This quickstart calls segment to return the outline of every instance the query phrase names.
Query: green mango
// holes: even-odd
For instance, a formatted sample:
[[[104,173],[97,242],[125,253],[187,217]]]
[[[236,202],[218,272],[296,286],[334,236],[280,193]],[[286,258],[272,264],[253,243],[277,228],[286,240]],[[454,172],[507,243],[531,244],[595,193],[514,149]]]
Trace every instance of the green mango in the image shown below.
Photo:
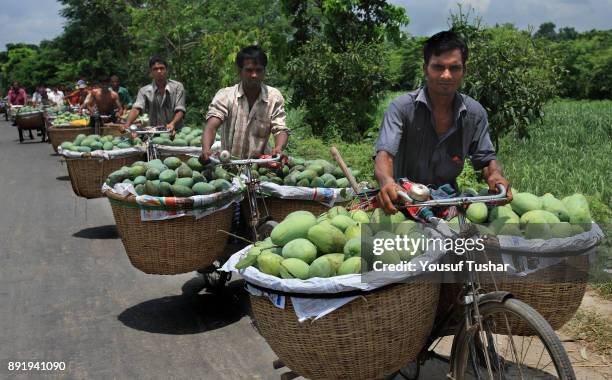
[[[365,266],[362,262],[362,258],[358,256],[354,256],[356,257],[351,257],[347,259],[342,263],[338,269],[337,274],[338,275],[359,274]]]
[[[308,278],[310,268],[308,264],[303,261],[296,258],[288,258],[283,260],[280,264],[279,273],[281,277],[287,279],[296,278],[304,280]]]

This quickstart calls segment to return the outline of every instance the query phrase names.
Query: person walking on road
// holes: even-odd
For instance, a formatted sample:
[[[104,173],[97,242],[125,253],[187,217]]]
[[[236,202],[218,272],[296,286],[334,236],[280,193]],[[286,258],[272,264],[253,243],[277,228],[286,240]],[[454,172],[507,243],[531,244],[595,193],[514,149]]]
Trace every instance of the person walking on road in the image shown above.
[[[119,95],[110,88],[110,82],[108,78],[104,78],[101,82],[99,87],[93,89],[90,93],[84,105],[88,110],[90,115],[94,115],[97,111],[99,115],[107,115],[111,116],[111,121],[115,121],[121,116],[122,107],[119,99]]]
[[[233,86],[220,89],[214,97],[209,107],[206,117],[206,126],[202,138],[202,153],[199,160],[206,162],[211,154],[211,147],[215,140],[217,129],[221,126],[221,149],[230,151],[231,155],[240,158],[254,158],[269,152],[268,140],[272,134],[276,144],[271,154],[281,154],[288,141],[289,131],[285,124],[285,117],[284,98],[279,90],[264,84],[267,57],[264,51],[257,45],[244,47],[237,55],[236,62],[240,82]]]
[[[111,75],[110,81],[111,89],[118,94],[121,104],[124,109],[128,109],[132,107],[133,102],[128,90],[120,85],[120,81],[118,75]]]
[[[9,106],[20,105],[24,107],[27,101],[27,97],[26,93],[24,89],[20,87],[18,82],[14,81],[8,92],[8,102]]]
[[[154,56],[149,61],[149,69],[153,82],[140,89],[123,128],[126,129],[135,121],[141,112],[148,113],[150,125],[155,126],[164,125],[169,132],[173,135],[183,127],[183,119],[186,112],[185,101],[185,93],[183,84],[175,80],[167,79],[167,70],[168,66],[165,60],[158,56]]]

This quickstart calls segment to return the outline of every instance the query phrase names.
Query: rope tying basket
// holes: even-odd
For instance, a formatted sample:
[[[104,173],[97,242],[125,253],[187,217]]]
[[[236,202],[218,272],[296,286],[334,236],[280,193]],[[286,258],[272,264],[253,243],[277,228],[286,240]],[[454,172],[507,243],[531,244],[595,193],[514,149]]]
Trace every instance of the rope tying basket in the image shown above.
[[[137,203],[134,195],[123,196],[107,190],[103,193],[108,197],[119,233],[126,252],[133,266],[142,271],[149,274],[163,274],[167,275],[185,273],[208,267],[222,258],[226,247],[228,235],[219,230],[229,231],[232,221],[233,207],[227,207],[215,211],[210,214],[198,219],[190,214],[174,218],[162,220],[142,220],[142,211],[147,208]],[[167,210],[194,210],[193,199],[189,198],[173,198],[175,206],[160,208]]]
[[[329,314],[313,321],[298,322],[290,297],[286,297],[285,309],[276,308],[268,298],[250,295],[250,300],[257,329],[284,364],[296,373],[310,379],[378,379],[389,375],[415,360],[431,331],[438,301],[439,284],[422,282],[412,282],[393,285],[366,293]]]
[[[116,157],[108,159],[97,157],[65,158],[68,171],[73,191],[77,196],[89,199],[104,197],[101,189],[104,182],[110,173],[119,169],[123,166],[128,166],[135,162],[146,158],[146,154],[142,152],[135,152],[128,155]]]
[[[92,129],[89,127],[52,126],[48,128],[47,133],[53,149],[57,154],[58,148],[63,142],[68,141],[74,141],[76,137],[80,134],[89,135],[93,133]]]

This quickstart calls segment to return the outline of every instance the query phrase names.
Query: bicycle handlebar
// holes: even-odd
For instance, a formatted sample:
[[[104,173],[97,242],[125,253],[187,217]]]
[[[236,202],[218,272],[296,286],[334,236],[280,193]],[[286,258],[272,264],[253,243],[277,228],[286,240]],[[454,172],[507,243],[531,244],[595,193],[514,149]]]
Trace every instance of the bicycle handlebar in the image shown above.
[[[165,133],[170,133],[166,128],[165,126],[156,126],[148,127],[144,129],[139,129],[138,125],[132,124],[127,131],[131,133],[139,134],[144,135],[151,135]]]
[[[222,164],[245,165],[259,164],[263,164],[275,162],[281,162],[281,155],[276,155],[271,158],[263,159],[247,159],[233,160],[229,159],[229,152],[223,150],[220,154],[220,159],[213,157],[214,156],[209,157],[209,161],[216,165]]]
[[[503,185],[497,184],[496,186],[499,191],[499,194],[488,196],[460,197],[422,201],[415,201],[406,193],[402,191],[398,191],[398,195],[403,199],[411,203],[409,207],[415,207],[420,208],[424,207],[447,206],[457,206],[467,204],[483,202],[483,203],[499,201],[506,199],[507,191]]]

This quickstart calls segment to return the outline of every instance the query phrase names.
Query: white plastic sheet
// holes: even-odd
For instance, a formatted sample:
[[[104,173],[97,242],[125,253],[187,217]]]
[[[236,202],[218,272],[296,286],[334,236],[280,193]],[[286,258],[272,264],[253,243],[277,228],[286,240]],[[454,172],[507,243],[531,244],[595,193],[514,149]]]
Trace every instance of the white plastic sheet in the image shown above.
[[[58,153],[63,156],[67,158],[98,158],[102,160],[107,160],[131,155],[135,153],[141,153],[146,151],[146,148],[142,146],[136,146],[128,148],[123,149],[111,150],[96,150],[88,153],[84,152],[76,152],[69,150],[65,150],[60,147],[58,149]]]
[[[349,188],[344,189],[332,188],[316,188],[292,186],[284,186],[269,182],[262,182],[260,186],[259,192],[265,195],[283,199],[306,200],[317,201],[331,208],[336,202],[342,202],[350,200],[354,198],[355,194],[353,190]]]

